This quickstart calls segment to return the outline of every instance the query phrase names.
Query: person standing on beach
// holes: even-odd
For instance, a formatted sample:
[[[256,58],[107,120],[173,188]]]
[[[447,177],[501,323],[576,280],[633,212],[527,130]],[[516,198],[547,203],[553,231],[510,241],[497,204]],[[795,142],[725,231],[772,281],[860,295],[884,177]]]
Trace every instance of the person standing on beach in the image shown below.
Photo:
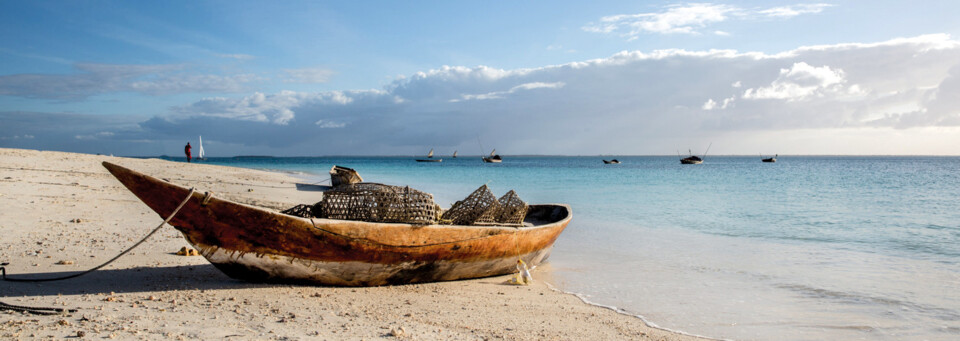
[[[184,150],[186,157],[188,163],[191,162],[192,157],[191,152],[191,146],[189,142],[186,145]]]

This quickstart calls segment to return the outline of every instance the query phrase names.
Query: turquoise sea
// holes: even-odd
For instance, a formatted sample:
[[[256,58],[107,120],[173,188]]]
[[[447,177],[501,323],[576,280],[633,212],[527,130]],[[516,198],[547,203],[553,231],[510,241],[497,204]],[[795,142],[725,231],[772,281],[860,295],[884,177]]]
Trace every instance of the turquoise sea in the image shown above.
[[[366,181],[409,186],[434,194],[435,200],[445,208],[485,183],[499,196],[513,188],[527,203],[566,203],[572,205],[574,219],[556,244],[548,264],[534,271],[534,277],[595,304],[607,306],[638,316],[659,327],[709,337],[754,340],[787,339],[960,340],[960,157],[781,156],[776,163],[761,163],[759,156],[713,156],[700,165],[681,165],[675,156],[506,156],[502,164],[483,164],[477,156],[453,158],[445,157],[442,163],[417,163],[414,157],[356,157],[212,158],[207,163],[296,173],[311,182],[325,182],[332,164],[355,168]],[[601,159],[621,159],[622,165],[604,165]]]

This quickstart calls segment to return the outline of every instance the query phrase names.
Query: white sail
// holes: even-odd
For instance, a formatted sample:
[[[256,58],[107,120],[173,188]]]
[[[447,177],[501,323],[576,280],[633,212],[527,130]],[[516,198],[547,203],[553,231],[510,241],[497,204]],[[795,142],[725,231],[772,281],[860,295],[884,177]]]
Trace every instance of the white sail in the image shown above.
[[[457,156],[457,152],[456,149],[452,156],[454,158],[458,157]]]
[[[202,144],[202,136],[199,137],[198,154],[198,159],[204,159],[205,157],[205,153]]]
[[[431,149],[428,154],[427,156],[428,158],[432,158],[434,154],[434,150],[432,149]]]
[[[496,154],[496,150],[494,149],[493,149],[490,154],[490,157],[492,157]]]

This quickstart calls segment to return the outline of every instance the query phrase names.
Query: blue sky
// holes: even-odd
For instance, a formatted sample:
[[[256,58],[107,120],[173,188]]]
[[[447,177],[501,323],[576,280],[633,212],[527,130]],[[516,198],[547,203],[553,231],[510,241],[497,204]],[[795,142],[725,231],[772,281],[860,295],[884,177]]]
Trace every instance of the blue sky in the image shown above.
[[[409,155],[435,148],[442,153],[477,150],[476,138],[506,154],[672,154],[678,149],[700,149],[712,142],[711,154],[956,154],[960,138],[960,24],[950,15],[960,13],[960,3],[934,0],[919,5],[896,1],[599,2],[315,2],[175,1],[153,2],[85,1],[0,1],[0,146],[125,155],[179,155],[183,144],[203,134],[205,149],[212,155],[261,154],[284,155]]]

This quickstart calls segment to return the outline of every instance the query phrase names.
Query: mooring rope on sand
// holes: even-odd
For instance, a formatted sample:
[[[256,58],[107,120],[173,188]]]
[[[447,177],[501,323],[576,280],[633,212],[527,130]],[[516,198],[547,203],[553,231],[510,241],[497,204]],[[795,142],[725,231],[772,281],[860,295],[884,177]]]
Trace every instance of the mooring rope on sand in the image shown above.
[[[116,256],[102,264],[88,270],[78,273],[66,276],[51,278],[43,278],[37,279],[31,278],[27,279],[23,278],[8,278],[5,267],[8,263],[4,263],[0,264],[0,275],[2,275],[2,280],[13,282],[43,282],[64,280],[74,278],[91,273],[106,266],[128,253],[143,243],[162,228],[166,224],[183,208],[195,192],[195,188],[191,188],[187,196],[171,214],[159,225],[155,228],[142,239]],[[66,312],[75,312],[75,309],[67,310],[60,308],[30,307],[12,305],[0,302],[0,310],[12,310],[26,312],[34,314],[47,315],[60,314]]]
[[[9,310],[28,313],[36,315],[56,315],[76,312],[78,309],[69,309],[49,307],[30,307],[26,306],[12,305],[0,302],[0,310]]]

